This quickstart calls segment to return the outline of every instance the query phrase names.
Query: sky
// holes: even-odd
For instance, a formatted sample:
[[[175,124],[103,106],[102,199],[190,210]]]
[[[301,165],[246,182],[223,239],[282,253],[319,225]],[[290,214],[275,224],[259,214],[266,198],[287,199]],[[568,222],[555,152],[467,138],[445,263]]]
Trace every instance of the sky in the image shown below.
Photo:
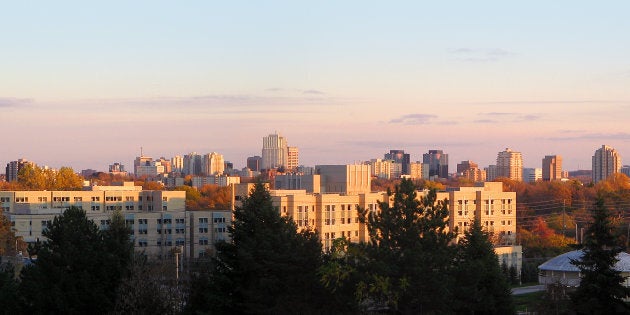
[[[630,1],[614,1],[250,1],[102,1],[98,3],[63,1],[16,1],[3,3],[0,15],[0,166],[22,157],[50,167],[71,166],[77,171],[89,168],[104,171],[116,161],[126,165],[130,171],[141,147],[146,156],[169,158],[177,154],[219,152],[239,169],[245,166],[246,157],[261,154],[262,136],[277,132],[300,150],[300,165],[343,164],[383,157],[390,149],[403,149],[417,162],[429,149],[441,149],[448,153],[451,170],[462,160],[473,160],[483,167],[496,162],[496,154],[508,147],[523,154],[524,167],[540,167],[544,155],[563,155],[565,170],[590,169],[593,152],[604,144],[614,147],[630,165],[630,18]]]

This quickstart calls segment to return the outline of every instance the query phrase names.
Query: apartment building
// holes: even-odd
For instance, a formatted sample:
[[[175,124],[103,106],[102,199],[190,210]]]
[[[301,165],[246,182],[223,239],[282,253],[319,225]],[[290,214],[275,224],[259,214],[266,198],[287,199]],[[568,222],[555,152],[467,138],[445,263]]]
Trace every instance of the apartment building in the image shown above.
[[[139,186],[134,186],[131,181],[120,186],[95,186],[86,191],[0,191],[0,206],[4,215],[8,217],[14,226],[17,236],[30,243],[44,240],[42,233],[53,220],[55,216],[62,214],[67,208],[74,206],[85,210],[87,217],[95,222],[103,230],[109,225],[112,213],[120,210],[131,230],[131,236],[136,250],[142,251],[148,255],[165,257],[170,256],[176,247],[184,247],[184,257],[198,257],[213,251],[213,245],[217,240],[228,239],[227,227],[232,223],[230,210],[200,211],[185,211],[185,191],[158,191],[144,190]]]

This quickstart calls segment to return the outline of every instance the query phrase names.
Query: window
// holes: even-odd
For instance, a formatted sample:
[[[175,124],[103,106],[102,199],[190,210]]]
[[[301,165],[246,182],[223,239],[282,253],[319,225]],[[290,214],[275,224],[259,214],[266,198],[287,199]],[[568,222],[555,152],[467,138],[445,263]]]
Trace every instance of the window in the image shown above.
[[[96,211],[100,211],[100,205],[95,205],[97,206],[91,206],[91,210]]]
[[[205,228],[199,228],[199,233],[208,233],[208,229],[207,227]]]
[[[27,203],[28,201],[28,197],[16,197],[15,200],[16,203]]]
[[[171,224],[172,223],[172,219],[164,219],[163,222],[165,224]]]
[[[178,241],[177,239],[175,243],[176,245],[177,246],[183,246],[185,245],[185,241],[184,240],[178,239]]]
[[[176,219],[176,224],[184,224],[185,222],[183,218],[179,219]]]
[[[125,199],[125,201],[134,201],[134,197],[132,196],[126,196]]]
[[[161,199],[165,202],[169,201],[168,200],[168,197],[164,197]]]
[[[138,234],[146,234],[144,235],[148,234],[148,230],[145,228],[139,228],[138,230]]]
[[[178,234],[184,234],[184,229],[182,228],[177,228],[176,230],[175,228],[175,233]]]
[[[100,201],[100,197],[96,196],[98,197],[91,197],[91,200],[92,202],[96,202]]]
[[[215,232],[218,233],[224,233],[228,230],[224,227],[217,227],[216,229],[215,227]]]
[[[199,218],[198,221],[199,219],[199,223],[208,223],[208,218]]]
[[[215,223],[224,223],[226,222],[225,218],[221,217],[222,218],[214,218],[213,221]]]
[[[73,198],[74,202],[82,202],[82,197],[75,197]]]
[[[129,205],[125,207],[127,211],[128,210],[134,210],[134,205]]]
[[[161,210],[166,211],[167,211],[167,206],[165,205],[161,208],[164,208]]]
[[[0,202],[9,202],[10,200],[10,198],[8,197],[0,197]]]
[[[208,245],[209,243],[207,239],[200,239],[199,241],[199,245]]]
[[[47,202],[47,197],[38,197],[38,202]]]

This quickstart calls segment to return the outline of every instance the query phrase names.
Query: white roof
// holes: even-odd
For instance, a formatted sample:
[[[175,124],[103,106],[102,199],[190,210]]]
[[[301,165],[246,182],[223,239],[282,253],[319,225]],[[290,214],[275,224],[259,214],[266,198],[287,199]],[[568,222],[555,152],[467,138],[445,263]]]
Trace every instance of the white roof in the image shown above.
[[[561,271],[570,271],[579,272],[579,268],[571,263],[572,260],[577,260],[581,258],[583,254],[583,250],[577,250],[575,251],[567,252],[549,260],[539,266],[538,269],[542,270]],[[615,265],[615,269],[622,272],[630,272],[630,254],[622,252],[617,255],[618,262]]]

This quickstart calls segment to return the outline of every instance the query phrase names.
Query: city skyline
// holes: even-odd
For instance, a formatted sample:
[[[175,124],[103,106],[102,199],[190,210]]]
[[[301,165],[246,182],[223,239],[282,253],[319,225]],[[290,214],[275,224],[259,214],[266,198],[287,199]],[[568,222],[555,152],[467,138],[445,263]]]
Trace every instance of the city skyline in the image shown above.
[[[404,2],[393,5],[389,3],[344,2],[335,4],[278,2],[237,4],[220,3],[112,2],[98,4],[56,3],[9,3],[3,10],[9,13],[0,23],[3,28],[20,30],[1,34],[0,111],[4,119],[0,126],[3,142],[0,165],[22,158],[53,167],[70,166],[77,171],[89,168],[106,171],[108,165],[119,161],[129,169],[142,146],[147,156],[168,158],[190,152],[218,152],[241,169],[249,156],[260,155],[262,137],[277,131],[299,150],[300,164],[345,164],[377,158],[392,149],[403,149],[416,162],[429,150],[438,149],[450,155],[449,170],[462,160],[471,160],[483,167],[496,163],[496,153],[508,147],[523,154],[523,167],[539,167],[545,155],[562,155],[564,170],[590,169],[593,151],[605,144],[615,148],[622,157],[630,155],[627,119],[630,115],[630,82],[629,43],[618,36],[630,26],[626,16],[630,3],[614,2],[610,5],[562,1],[515,4],[493,2],[447,4]]]

